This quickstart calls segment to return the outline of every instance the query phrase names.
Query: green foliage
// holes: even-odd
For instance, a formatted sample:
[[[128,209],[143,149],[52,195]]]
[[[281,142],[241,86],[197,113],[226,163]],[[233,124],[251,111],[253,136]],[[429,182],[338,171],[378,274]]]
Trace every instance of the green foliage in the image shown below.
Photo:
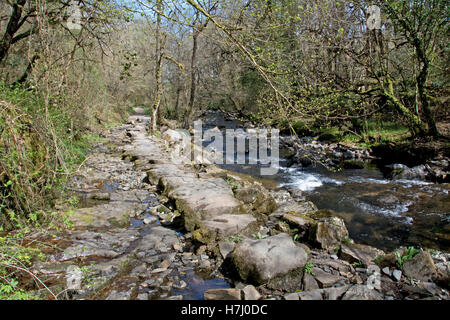
[[[42,260],[45,256],[40,249],[23,245],[24,237],[23,233],[18,233],[5,237],[0,237],[0,300],[30,300],[36,298],[24,289],[20,282],[21,277],[26,273],[29,272],[29,268],[35,260]]]
[[[257,239],[260,240],[267,238],[268,237],[267,233],[266,235],[262,235],[259,231],[257,233],[253,233],[252,236]]]
[[[238,189],[239,187],[235,179],[231,178],[232,177],[227,177],[226,180],[227,184],[231,186],[233,191]]]
[[[304,272],[308,274],[314,275],[313,267],[314,268],[316,266],[314,262],[308,261],[304,267]]]
[[[405,262],[410,260],[416,256],[421,250],[411,246],[409,248],[408,246],[406,253],[402,255],[401,252],[397,251],[395,253],[397,260],[397,264],[401,269],[404,263]]]
[[[347,236],[341,241],[345,244],[351,244],[352,242],[351,238],[350,238]]]
[[[386,256],[385,255],[381,255],[376,257],[375,256],[374,261],[377,265],[381,260],[382,259]]]
[[[81,162],[85,159],[85,155],[90,145],[98,139],[94,137],[89,139],[78,131],[66,108],[60,106],[58,98],[47,100],[35,91],[23,89],[19,87],[12,88],[1,82],[0,87],[0,159],[0,228],[7,230],[24,227],[26,225],[38,226],[48,217],[43,210],[52,207],[52,201],[62,194],[64,190],[63,186],[69,174]]]
[[[231,236],[227,238],[224,240],[228,242],[238,243],[242,242],[243,238],[240,236]]]

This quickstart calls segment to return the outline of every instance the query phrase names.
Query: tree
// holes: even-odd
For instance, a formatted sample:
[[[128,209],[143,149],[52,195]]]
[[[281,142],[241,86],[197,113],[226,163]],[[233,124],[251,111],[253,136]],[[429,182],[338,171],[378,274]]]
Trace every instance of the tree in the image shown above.
[[[406,43],[416,52],[413,56],[419,68],[419,72],[415,78],[415,84],[423,113],[424,121],[427,125],[426,129],[420,118],[416,119],[416,124],[421,135],[429,135],[435,137],[440,135],[437,128],[430,104],[430,98],[427,92],[427,86],[433,61],[437,55],[436,49],[437,47],[436,41],[441,33],[448,34],[449,28],[448,22],[449,16],[449,9],[447,1],[439,0],[433,0],[423,1],[419,0],[403,1],[390,1],[379,1],[379,5],[385,9],[388,19],[390,19],[396,31],[402,35]],[[384,89],[384,94],[395,105],[401,110],[405,109],[393,95],[393,85],[392,80],[388,79],[388,90]],[[405,113],[410,117],[412,117],[411,113]]]
[[[194,105],[195,99],[197,79],[198,74],[197,65],[197,61],[198,39],[203,30],[206,29],[209,22],[209,18],[200,19],[204,16],[197,10],[195,13],[195,18],[192,24],[192,46],[191,61],[190,70],[191,68],[190,77],[190,92],[189,101],[185,112],[184,121],[184,126],[189,129],[189,122]],[[211,13],[216,8],[217,2],[208,1],[206,12]]]

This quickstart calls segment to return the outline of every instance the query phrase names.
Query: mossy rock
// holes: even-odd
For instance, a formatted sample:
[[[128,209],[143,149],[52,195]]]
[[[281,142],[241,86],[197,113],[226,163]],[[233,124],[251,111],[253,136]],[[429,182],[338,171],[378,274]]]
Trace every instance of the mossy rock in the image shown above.
[[[326,210],[319,210],[308,213],[308,216],[316,220],[322,220],[320,219],[330,218],[336,216],[336,215],[333,211],[324,209]]]
[[[343,164],[344,169],[364,169],[365,167],[365,163],[364,161],[354,160],[345,160]]]
[[[205,228],[201,228],[192,232],[192,236],[193,240],[194,240],[209,247],[215,247],[216,240],[216,233],[212,232],[209,230]]]

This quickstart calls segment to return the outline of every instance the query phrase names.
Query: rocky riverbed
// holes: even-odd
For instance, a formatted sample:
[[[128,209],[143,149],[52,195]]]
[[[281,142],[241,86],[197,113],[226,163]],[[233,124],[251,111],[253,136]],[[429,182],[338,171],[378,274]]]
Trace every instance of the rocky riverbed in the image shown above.
[[[235,299],[340,300],[365,299],[376,300],[415,299],[449,299],[450,254],[424,249],[400,248],[394,252],[385,252],[370,246],[355,244],[350,238],[345,222],[330,211],[320,210],[294,191],[282,189],[267,190],[260,182],[247,175],[235,173],[210,165],[193,165],[187,161],[182,162],[173,152],[180,141],[180,132],[169,129],[159,138],[147,134],[149,118],[141,115],[130,117],[128,123],[110,131],[106,137],[109,141],[98,145],[73,180],[71,188],[81,197],[83,206],[70,214],[71,230],[60,234],[52,239],[39,239],[57,246],[59,250],[49,250],[46,262],[34,265],[34,272],[62,299],[140,299]],[[47,291],[41,290],[40,294],[45,296]]]

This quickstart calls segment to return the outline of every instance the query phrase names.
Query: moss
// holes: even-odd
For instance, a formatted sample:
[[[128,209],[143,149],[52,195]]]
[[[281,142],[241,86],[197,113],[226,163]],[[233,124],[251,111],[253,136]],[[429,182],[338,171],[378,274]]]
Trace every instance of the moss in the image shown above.
[[[204,228],[202,228],[195,230],[192,234],[192,238],[196,241],[203,244],[207,245],[208,248],[212,249],[217,246],[216,245],[217,240],[217,235],[215,231]]]

